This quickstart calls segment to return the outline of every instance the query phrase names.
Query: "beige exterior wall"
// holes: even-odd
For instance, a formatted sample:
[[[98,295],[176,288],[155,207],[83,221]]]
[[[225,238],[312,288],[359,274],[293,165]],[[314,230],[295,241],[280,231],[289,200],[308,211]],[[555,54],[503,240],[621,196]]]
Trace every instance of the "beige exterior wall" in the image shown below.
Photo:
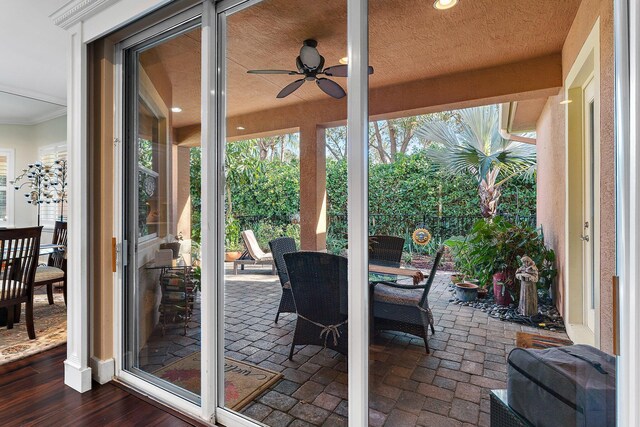
[[[613,323],[611,283],[615,270],[615,172],[614,145],[614,91],[613,4],[612,0],[583,0],[565,43],[562,54],[563,81],[566,78],[597,19],[600,18],[600,202],[601,209],[600,224],[600,345],[603,350],[612,351],[613,336],[612,327]],[[564,287],[563,277],[566,267],[565,235],[566,197],[565,154],[566,146],[565,123],[565,108],[558,103],[563,97],[564,87],[557,96],[550,97],[537,124],[538,140],[538,224],[543,227],[547,241],[556,251],[559,273],[556,287],[558,291],[557,306],[562,312],[566,296],[562,295]]]

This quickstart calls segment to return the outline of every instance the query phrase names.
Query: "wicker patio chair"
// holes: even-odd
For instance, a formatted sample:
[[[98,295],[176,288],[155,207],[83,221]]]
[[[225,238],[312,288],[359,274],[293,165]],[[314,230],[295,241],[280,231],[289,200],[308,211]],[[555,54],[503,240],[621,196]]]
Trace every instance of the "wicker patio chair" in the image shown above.
[[[295,345],[317,345],[330,348],[346,355],[348,343],[347,328],[347,259],[337,255],[315,252],[297,252],[284,254],[284,258],[289,276],[297,313],[296,326],[289,356],[292,361]]]
[[[52,244],[61,245],[66,248],[57,250],[50,254],[46,265],[38,266],[36,270],[34,282],[34,287],[47,285],[47,291],[48,301],[50,305],[54,305],[53,292],[53,285],[56,283],[62,283],[64,300],[65,304],[67,303],[67,260],[66,256],[67,234],[67,222],[56,221],[52,240]]]
[[[369,260],[378,260],[394,262],[399,262],[401,261],[405,240],[401,237],[385,235],[375,235],[369,237]]]
[[[30,227],[32,228],[8,229],[0,230],[0,308],[7,308],[7,329],[12,329],[15,321],[19,321],[22,302],[26,304],[26,325],[29,338],[36,339],[33,315],[33,283],[38,260],[40,241],[42,227]]]
[[[296,244],[294,239],[289,237],[281,237],[270,241],[269,244],[279,278],[282,289],[282,294],[275,320],[277,324],[280,313],[297,313],[286,266],[283,255],[286,253],[292,253],[297,252]]]
[[[428,329],[435,333],[433,317],[428,301],[428,295],[436,274],[437,269],[445,248],[441,246],[438,250],[430,273],[424,285],[406,285],[390,282],[379,283],[374,285],[373,300],[373,311],[375,330],[391,330],[403,332],[422,337],[424,341],[427,354],[431,353],[428,344]]]

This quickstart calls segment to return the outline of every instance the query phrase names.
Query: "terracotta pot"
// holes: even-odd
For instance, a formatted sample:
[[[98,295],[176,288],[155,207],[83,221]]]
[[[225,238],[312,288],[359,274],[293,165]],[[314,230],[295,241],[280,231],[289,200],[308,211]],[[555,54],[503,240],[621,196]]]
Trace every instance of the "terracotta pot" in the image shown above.
[[[231,262],[236,260],[240,257],[242,253],[239,251],[227,251],[229,252],[225,252],[225,261],[227,262]]]
[[[455,284],[456,290],[456,298],[460,301],[466,302],[475,301],[477,298],[478,286],[475,284],[467,282],[463,282],[461,283]]]
[[[506,272],[498,272],[493,275],[493,291],[496,304],[506,306],[513,302],[510,294],[503,283],[506,281]]]

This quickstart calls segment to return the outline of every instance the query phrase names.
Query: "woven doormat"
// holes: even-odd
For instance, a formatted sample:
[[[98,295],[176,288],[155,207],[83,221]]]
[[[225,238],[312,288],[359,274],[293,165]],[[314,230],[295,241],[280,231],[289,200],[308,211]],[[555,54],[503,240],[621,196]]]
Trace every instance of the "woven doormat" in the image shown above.
[[[571,340],[560,338],[522,332],[517,332],[516,341],[516,346],[521,348],[544,349],[554,347],[568,346],[574,344]]]
[[[276,382],[283,376],[281,373],[273,371],[227,357],[225,357],[224,377],[225,385],[225,406],[236,411],[241,409]],[[196,352],[153,372],[156,376],[193,393],[199,395],[201,386],[201,352]]]

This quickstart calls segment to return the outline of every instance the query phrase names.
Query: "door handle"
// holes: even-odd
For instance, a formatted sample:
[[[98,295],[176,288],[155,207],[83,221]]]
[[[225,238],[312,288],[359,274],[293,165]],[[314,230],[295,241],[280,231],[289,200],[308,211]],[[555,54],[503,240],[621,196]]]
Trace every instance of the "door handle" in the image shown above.
[[[589,240],[590,240],[588,235],[581,235],[580,238],[583,241],[589,242]]]

